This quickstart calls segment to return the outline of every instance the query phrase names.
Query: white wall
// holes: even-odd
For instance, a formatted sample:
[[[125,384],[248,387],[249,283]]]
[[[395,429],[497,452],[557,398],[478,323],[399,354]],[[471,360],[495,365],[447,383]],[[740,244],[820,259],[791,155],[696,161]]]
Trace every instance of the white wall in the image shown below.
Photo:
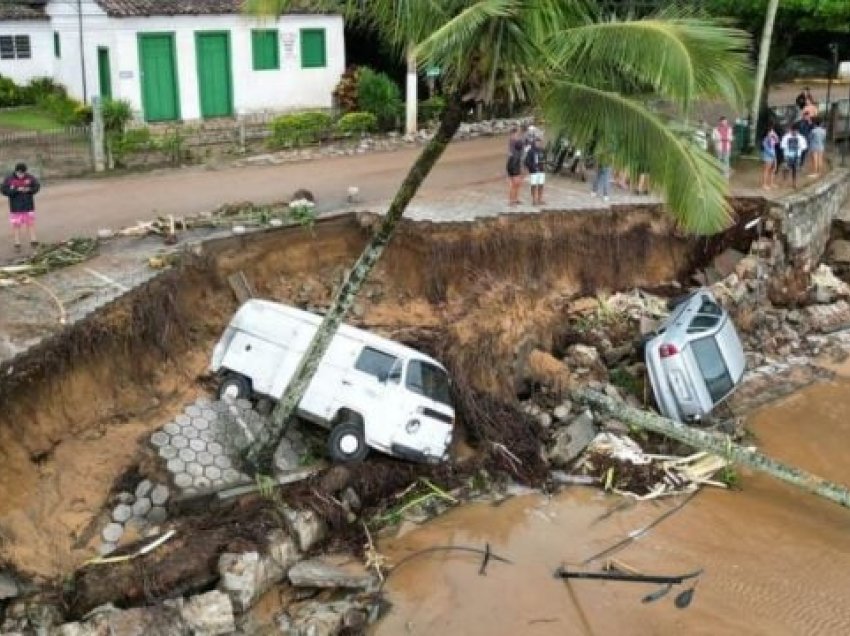
[[[195,48],[195,31],[230,31],[234,110],[236,114],[315,107],[328,109],[332,104],[332,92],[345,68],[343,21],[341,16],[309,15],[288,15],[276,20],[261,21],[243,16],[165,16],[145,18],[108,18],[93,8],[86,11],[84,25],[88,98],[98,93],[97,46],[107,46],[110,51],[113,98],[128,100],[140,117],[142,110],[141,84],[139,73],[138,33],[175,33],[181,117],[185,120],[200,119],[200,109]],[[66,85],[73,96],[82,99],[82,87],[76,11],[69,4],[54,2],[48,7],[62,39],[62,57],[56,79]],[[281,69],[254,72],[252,65],[251,30],[255,28],[275,28],[279,29]],[[324,28],[326,32],[327,66],[321,69],[301,69],[299,32],[300,28]],[[286,42],[295,43],[287,48]]]
[[[53,31],[49,21],[0,21],[0,35],[30,35],[31,59],[0,59],[0,75],[11,79],[19,84],[24,84],[35,77],[53,77],[54,70]]]

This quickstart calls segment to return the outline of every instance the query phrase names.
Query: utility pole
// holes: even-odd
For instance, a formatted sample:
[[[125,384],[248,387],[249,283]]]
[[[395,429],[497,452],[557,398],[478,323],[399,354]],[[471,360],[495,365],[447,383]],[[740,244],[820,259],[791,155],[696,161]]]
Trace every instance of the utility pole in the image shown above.
[[[769,58],[775,20],[780,0],[769,0],[761,42],[750,119],[750,132],[749,147],[755,147],[757,139],[757,128],[762,96]]]
[[[79,39],[81,70],[82,87],[83,103],[87,103],[87,90],[86,69],[84,43],[83,22],[83,13],[82,0],[77,0]]]

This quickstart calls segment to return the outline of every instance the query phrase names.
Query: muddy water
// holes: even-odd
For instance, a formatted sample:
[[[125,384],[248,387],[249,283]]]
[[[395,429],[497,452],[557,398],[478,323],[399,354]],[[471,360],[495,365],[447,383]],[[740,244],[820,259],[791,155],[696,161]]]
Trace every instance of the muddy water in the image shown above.
[[[650,634],[811,634],[850,635],[850,511],[803,494],[763,476],[744,473],[742,492],[708,490],[700,493],[690,503],[613,557],[643,572],[674,574],[705,568],[689,609],[675,609],[672,593],[656,603],[643,604],[640,599],[658,586],[613,582],[573,581],[568,585],[551,577],[560,563],[576,564],[643,526],[676,504],[672,501],[640,504],[607,515],[620,501],[586,488],[574,488],[550,500],[539,496],[519,497],[497,507],[482,504],[465,507],[381,546],[394,561],[425,547],[450,544],[482,547],[488,541],[495,551],[513,560],[513,566],[492,562],[485,576],[478,576],[479,558],[448,552],[409,561],[392,576],[386,589],[394,608],[374,632],[381,636],[401,634],[489,635]],[[747,423],[765,452],[831,479],[850,484],[850,467],[846,450],[850,444],[850,378],[813,386],[755,413]],[[597,562],[587,567],[598,570],[603,563]]]

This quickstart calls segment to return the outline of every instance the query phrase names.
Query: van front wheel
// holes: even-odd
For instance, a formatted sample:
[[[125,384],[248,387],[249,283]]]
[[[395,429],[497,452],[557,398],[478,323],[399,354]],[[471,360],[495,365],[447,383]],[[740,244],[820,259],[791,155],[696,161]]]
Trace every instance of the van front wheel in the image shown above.
[[[229,373],[222,380],[219,386],[218,393],[219,400],[225,400],[250,399],[251,395],[251,385],[247,378],[241,375],[233,373]]]
[[[362,462],[368,454],[369,448],[365,441],[362,425],[357,422],[343,421],[332,429],[329,435],[328,442],[329,454],[334,461],[350,463]]]

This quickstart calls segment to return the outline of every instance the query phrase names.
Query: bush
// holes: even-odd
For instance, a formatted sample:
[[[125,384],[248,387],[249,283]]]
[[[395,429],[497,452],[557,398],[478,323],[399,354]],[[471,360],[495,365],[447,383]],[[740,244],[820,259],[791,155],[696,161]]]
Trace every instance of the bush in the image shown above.
[[[357,110],[357,91],[359,72],[359,68],[354,66],[347,67],[335,89],[333,95],[338,109],[345,113],[353,112]]]
[[[37,104],[47,97],[55,95],[63,97],[67,97],[67,91],[65,87],[57,83],[50,77],[33,78],[26,86],[21,89],[26,96],[28,104]]]
[[[17,85],[14,81],[9,78],[0,75],[0,108],[4,108],[20,106],[25,104],[26,97],[22,88]]]
[[[361,135],[375,130],[377,126],[377,119],[376,115],[370,112],[350,112],[339,119],[336,124],[336,128],[339,133],[346,135]]]
[[[418,118],[421,123],[426,123],[438,120],[446,106],[446,100],[441,96],[435,96],[432,97],[419,103],[418,108]]]
[[[332,117],[326,113],[315,111],[306,112],[283,115],[274,119],[271,124],[272,137],[270,142],[273,146],[280,147],[296,146],[305,143],[314,143],[323,139],[332,127]]]
[[[133,118],[132,108],[130,102],[123,100],[119,100],[105,99],[102,104],[102,113],[105,131],[123,131],[125,127]]]
[[[358,82],[357,101],[359,110],[373,113],[377,118],[378,125],[381,130],[389,130],[397,127],[397,121],[403,110],[403,104],[399,88],[390,77],[383,73],[379,73],[364,67],[359,71]]]
[[[149,128],[130,129],[124,132],[112,130],[106,133],[107,150],[116,166],[120,167],[124,164],[124,160],[128,155],[142,151],[151,150],[154,145]]]

